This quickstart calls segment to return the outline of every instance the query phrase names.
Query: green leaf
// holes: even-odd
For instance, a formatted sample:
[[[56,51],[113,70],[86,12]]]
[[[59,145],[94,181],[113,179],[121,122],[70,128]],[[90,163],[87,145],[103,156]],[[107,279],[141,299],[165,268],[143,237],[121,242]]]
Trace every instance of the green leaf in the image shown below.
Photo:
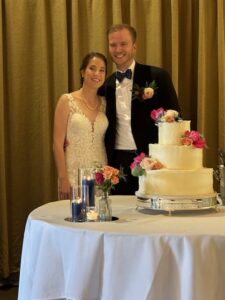
[[[134,168],[133,168],[131,172],[133,176],[137,177],[145,174],[145,170],[143,169],[139,166],[138,166]]]

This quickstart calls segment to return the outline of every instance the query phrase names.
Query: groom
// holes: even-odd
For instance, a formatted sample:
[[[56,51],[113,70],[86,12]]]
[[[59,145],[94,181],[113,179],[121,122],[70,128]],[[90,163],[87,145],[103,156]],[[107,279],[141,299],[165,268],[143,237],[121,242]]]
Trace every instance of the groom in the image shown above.
[[[105,142],[108,159],[108,164],[117,168],[123,167],[126,178],[126,182],[122,182],[117,185],[114,194],[131,195],[135,193],[138,189],[138,178],[131,175],[130,166],[135,156],[143,152],[148,155],[148,143],[157,143],[158,137],[158,130],[150,116],[151,110],[159,108],[180,110],[176,93],[172,82],[168,72],[161,68],[140,64],[134,60],[134,56],[136,52],[136,30],[128,24],[118,24],[110,27],[107,32],[109,52],[113,61],[116,65],[117,71],[108,77],[103,87],[107,103],[106,112],[109,122],[109,126],[105,138]],[[147,99],[142,98],[141,88],[145,88],[146,84],[154,89],[148,89]]]

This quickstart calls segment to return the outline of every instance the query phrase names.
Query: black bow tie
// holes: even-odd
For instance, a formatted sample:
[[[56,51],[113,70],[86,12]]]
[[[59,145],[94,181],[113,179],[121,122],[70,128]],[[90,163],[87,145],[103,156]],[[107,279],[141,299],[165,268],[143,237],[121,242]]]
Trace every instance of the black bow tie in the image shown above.
[[[116,80],[117,78],[119,82],[122,82],[125,77],[129,79],[133,78],[132,77],[132,71],[133,70],[130,69],[126,70],[126,72],[121,72],[117,71],[116,74]]]

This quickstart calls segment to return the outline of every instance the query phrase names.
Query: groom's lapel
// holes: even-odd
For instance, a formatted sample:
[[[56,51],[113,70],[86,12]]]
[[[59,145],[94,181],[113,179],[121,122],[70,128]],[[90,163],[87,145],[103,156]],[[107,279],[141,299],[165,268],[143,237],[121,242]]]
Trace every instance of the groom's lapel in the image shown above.
[[[115,79],[116,73],[114,73],[108,78],[107,87],[107,106],[107,115],[116,116],[116,77]]]
[[[134,88],[134,84],[138,85],[140,87],[144,87],[145,85],[145,81],[146,79],[144,75],[143,77],[143,70],[144,72],[142,65],[141,65],[137,63],[136,62],[134,70],[133,85]],[[140,101],[136,98],[135,97],[132,101],[132,117],[135,109],[135,108],[141,105],[141,101]]]
[[[115,89],[116,87],[116,72],[114,73],[110,76],[108,85],[112,88]]]
[[[142,69],[140,65],[137,63],[135,64],[134,73],[133,84],[140,84],[141,81],[142,83],[142,78],[143,76],[141,70]]]

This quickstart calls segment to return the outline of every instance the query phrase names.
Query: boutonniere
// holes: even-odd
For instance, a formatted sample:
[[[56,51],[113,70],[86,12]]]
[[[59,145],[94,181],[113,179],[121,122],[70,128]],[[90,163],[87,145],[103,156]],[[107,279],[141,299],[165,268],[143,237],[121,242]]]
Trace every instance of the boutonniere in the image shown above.
[[[136,98],[142,101],[149,99],[153,97],[156,89],[158,88],[154,79],[151,83],[146,82],[146,83],[145,87],[140,87],[138,84],[134,84],[132,91],[132,100],[136,99]]]

